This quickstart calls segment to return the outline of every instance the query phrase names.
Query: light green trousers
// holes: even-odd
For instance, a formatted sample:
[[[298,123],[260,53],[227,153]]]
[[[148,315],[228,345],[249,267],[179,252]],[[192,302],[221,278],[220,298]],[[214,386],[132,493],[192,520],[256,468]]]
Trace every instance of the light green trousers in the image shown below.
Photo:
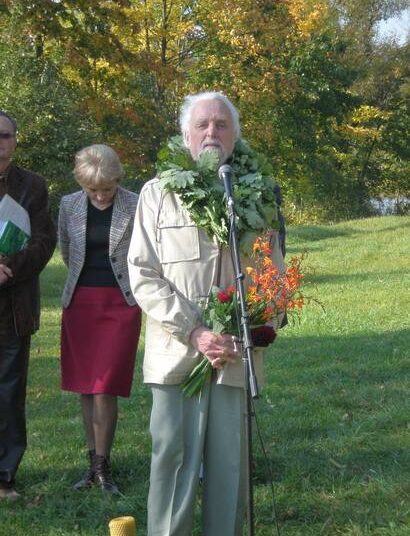
[[[177,385],[151,385],[153,398],[150,428],[152,439],[152,452],[149,497],[148,502],[148,536],[191,536],[201,461],[203,466],[202,512],[202,536],[242,536],[243,530],[246,489],[246,469],[244,453],[244,412],[245,394],[244,389],[212,384],[203,389],[200,397],[186,398]]]

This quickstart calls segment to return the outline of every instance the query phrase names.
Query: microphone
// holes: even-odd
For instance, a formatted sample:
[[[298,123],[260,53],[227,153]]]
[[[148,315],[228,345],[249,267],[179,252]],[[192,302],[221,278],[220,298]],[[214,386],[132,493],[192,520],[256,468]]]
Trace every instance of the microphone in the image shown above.
[[[218,173],[219,179],[223,182],[225,191],[226,198],[228,202],[233,199],[232,185],[233,171],[232,167],[227,164],[224,164],[219,168]]]

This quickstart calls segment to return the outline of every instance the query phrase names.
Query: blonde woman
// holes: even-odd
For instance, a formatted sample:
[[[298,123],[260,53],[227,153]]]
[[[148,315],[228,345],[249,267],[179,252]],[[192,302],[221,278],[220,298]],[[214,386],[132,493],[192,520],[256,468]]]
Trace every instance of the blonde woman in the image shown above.
[[[74,175],[82,190],[62,198],[59,216],[59,240],[62,257],[68,268],[68,275],[62,297],[63,308],[61,342],[61,357],[62,389],[79,393],[88,448],[89,466],[83,478],[74,484],[74,489],[83,489],[95,484],[106,492],[117,494],[119,490],[112,478],[110,457],[117,421],[117,396],[129,397],[141,324],[141,312],[131,292],[127,264],[127,256],[138,196],[118,185],[124,172],[118,156],[111,147],[104,145],[92,145],[76,153]]]

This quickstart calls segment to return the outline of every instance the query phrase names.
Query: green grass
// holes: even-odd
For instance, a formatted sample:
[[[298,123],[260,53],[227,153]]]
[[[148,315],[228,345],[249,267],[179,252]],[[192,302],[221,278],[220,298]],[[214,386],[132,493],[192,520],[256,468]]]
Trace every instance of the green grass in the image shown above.
[[[318,298],[324,307],[311,306],[305,310],[300,321],[284,328],[266,358],[266,383],[257,407],[258,420],[273,474],[277,510],[282,536],[404,536],[410,534],[409,513],[409,414],[408,391],[409,354],[408,313],[409,217],[384,217],[347,222],[331,226],[310,226],[289,228],[288,256],[306,249],[310,284],[305,292]],[[0,536],[108,535],[108,519],[121,515],[133,515],[137,521],[137,534],[145,535],[150,449],[148,426],[150,399],[149,391],[141,382],[142,347],[139,354],[131,400],[121,400],[119,425],[113,455],[114,473],[125,497],[113,499],[102,496],[97,489],[84,493],[72,491],[70,485],[83,472],[85,457],[81,422],[77,397],[59,390],[59,298],[65,273],[57,254],[42,275],[44,305],[41,331],[33,338],[27,409],[29,432],[29,447],[18,474],[18,486],[24,497],[14,504],[0,504]],[[254,444],[255,476],[254,483],[256,536],[275,535],[271,518],[271,496],[268,472],[261,447],[255,435]]]

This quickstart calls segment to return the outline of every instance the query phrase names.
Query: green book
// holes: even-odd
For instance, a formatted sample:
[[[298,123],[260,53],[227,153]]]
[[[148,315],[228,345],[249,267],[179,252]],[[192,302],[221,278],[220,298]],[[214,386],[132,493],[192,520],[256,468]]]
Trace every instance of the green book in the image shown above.
[[[21,229],[11,221],[7,220],[8,221],[0,221],[0,254],[7,256],[12,255],[20,251],[25,245],[29,238],[29,236]]]

